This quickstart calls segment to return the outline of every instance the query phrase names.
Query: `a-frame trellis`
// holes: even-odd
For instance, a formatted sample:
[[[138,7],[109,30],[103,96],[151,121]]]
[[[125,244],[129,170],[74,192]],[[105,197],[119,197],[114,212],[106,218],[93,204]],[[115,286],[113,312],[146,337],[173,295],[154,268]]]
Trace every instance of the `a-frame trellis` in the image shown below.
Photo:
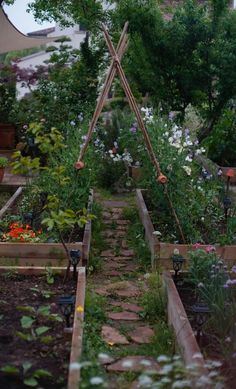
[[[125,93],[131,109],[134,113],[137,119],[138,125],[142,132],[146,146],[148,154],[157,173],[157,182],[163,185],[164,191],[165,194],[179,230],[183,243],[185,243],[184,235],[177,215],[167,190],[167,178],[161,171],[160,165],[155,155],[148,133],[136,102],[121,64],[121,60],[124,54],[128,44],[128,35],[127,37],[128,21],[125,24],[116,49],[114,47],[108,32],[104,24],[102,24],[102,29],[112,60],[110,67],[107,74],[103,89],[98,99],[96,108],[88,130],[86,140],[80,152],[79,158],[75,165],[78,170],[84,167],[83,158],[91,139],[93,131],[96,125],[105,103],[114,78],[117,73],[120,78],[121,83]]]

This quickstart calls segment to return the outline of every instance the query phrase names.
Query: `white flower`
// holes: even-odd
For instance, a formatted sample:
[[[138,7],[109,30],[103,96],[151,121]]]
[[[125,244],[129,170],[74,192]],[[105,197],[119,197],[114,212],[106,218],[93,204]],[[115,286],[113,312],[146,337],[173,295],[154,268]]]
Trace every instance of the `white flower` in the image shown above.
[[[165,362],[169,362],[170,360],[170,358],[165,355],[160,355],[157,359],[158,362],[160,363]]]
[[[175,248],[173,251],[174,256],[175,255],[179,255],[180,254],[179,249]]]
[[[131,360],[127,360],[129,359],[125,360],[122,362],[122,367],[124,367],[129,368],[133,366],[133,361]]]
[[[138,378],[139,382],[139,386],[142,387],[150,387],[148,386],[152,385],[153,381],[149,376],[145,375],[142,375]]]
[[[76,362],[72,363],[69,365],[69,369],[70,371],[73,370],[79,370],[80,369],[82,365],[79,363]]]
[[[191,156],[188,155],[185,159],[187,162],[192,162],[192,160]]]
[[[90,380],[91,385],[99,385],[103,383],[104,382],[103,378],[102,378],[98,376],[94,376],[96,377],[92,377]]]
[[[153,231],[153,235],[156,236],[161,236],[162,234],[160,231],[156,230],[157,231]]]
[[[189,380],[178,380],[180,381],[175,381],[172,386],[173,389],[177,389],[186,388],[186,386],[192,385],[191,384]]]
[[[190,176],[191,174],[191,168],[188,166],[183,166],[184,171],[185,169],[186,174]]]
[[[150,273],[146,273],[145,275],[144,273],[144,279],[146,279],[150,278]]]
[[[168,375],[173,369],[173,365],[171,364],[166,364],[166,366],[165,364],[159,372],[159,374],[164,375]]]
[[[203,358],[203,355],[200,353],[196,353],[193,355],[193,359]]]
[[[146,366],[151,366],[151,362],[147,360],[141,360],[140,363],[141,365]]]
[[[104,353],[99,353],[98,356],[99,359],[102,360],[108,360],[110,358],[108,354]]]

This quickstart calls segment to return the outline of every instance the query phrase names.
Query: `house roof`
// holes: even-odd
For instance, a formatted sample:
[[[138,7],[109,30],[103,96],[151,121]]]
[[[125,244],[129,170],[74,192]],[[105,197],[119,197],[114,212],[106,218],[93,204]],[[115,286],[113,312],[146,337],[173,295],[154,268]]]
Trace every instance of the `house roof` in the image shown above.
[[[30,32],[26,35],[32,37],[38,37],[36,36],[43,37],[47,37],[48,34],[55,32],[55,27],[51,27],[49,28],[43,29],[31,32]]]

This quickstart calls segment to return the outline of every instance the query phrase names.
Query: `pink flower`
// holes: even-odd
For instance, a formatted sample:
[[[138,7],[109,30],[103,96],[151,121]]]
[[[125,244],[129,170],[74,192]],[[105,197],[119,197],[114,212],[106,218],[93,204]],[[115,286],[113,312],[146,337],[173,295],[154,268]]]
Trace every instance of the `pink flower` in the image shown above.
[[[206,252],[208,253],[212,253],[216,251],[216,248],[214,246],[210,245],[208,245],[205,249]]]
[[[202,248],[203,245],[199,243],[196,243],[191,247],[195,250],[199,250],[198,249]]]

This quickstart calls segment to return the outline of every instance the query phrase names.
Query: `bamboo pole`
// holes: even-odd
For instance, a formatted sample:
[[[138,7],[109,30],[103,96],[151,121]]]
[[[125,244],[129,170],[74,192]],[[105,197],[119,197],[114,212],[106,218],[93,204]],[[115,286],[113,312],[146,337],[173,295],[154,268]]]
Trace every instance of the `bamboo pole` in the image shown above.
[[[117,70],[115,64],[116,60],[113,58],[112,62],[108,71],[104,84],[103,89],[97,103],[92,120],[91,120],[85,143],[80,152],[79,156],[78,161],[82,161],[83,158],[88,146],[92,136],[93,131],[104,106],[106,100]],[[128,36],[127,38],[128,21],[125,24],[117,46],[117,57],[121,60],[125,52],[127,46],[127,42]]]

